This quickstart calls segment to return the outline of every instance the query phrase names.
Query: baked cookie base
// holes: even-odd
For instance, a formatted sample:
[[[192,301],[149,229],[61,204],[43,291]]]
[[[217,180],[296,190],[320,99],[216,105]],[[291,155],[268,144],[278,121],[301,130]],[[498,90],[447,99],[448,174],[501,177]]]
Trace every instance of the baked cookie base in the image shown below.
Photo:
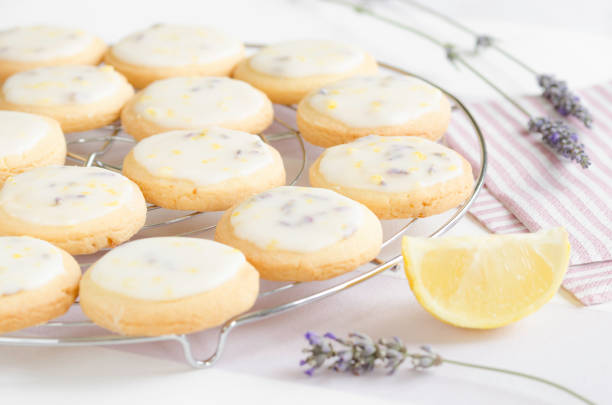
[[[0,208],[0,235],[11,236],[29,236],[45,240],[73,255],[94,253],[104,248],[114,247],[128,240],[143,227],[146,219],[146,203],[136,184],[132,184],[136,196],[130,205],[123,206],[113,211],[108,215],[75,225],[65,226],[41,225],[28,222],[10,215],[4,209]]]
[[[86,49],[78,54],[49,60],[35,61],[19,61],[0,59],[0,84],[10,76],[16,73],[41,67],[67,65],[96,65],[100,63],[108,47],[101,39],[95,38],[92,44]]]
[[[126,132],[137,140],[141,140],[145,138],[156,134],[173,130],[185,130],[194,129],[194,126],[187,126],[165,127],[147,119],[142,115],[134,111],[134,106],[139,97],[140,93],[138,93],[128,101],[121,113],[121,120],[123,128]],[[274,119],[274,113],[272,104],[266,97],[266,101],[261,109],[254,115],[246,119],[241,121],[218,123],[214,125],[228,129],[237,130],[254,134],[257,134],[262,132],[271,125]]]
[[[11,155],[0,158],[0,188],[8,177],[21,173],[33,168],[51,165],[64,165],[66,156],[66,143],[65,138],[58,123],[54,120],[47,117],[43,117],[49,122],[50,128],[46,136],[32,149],[20,155]]]
[[[189,180],[182,179],[157,177],[152,174],[135,159],[132,150],[126,157],[123,164],[123,174],[139,186],[147,201],[164,208],[182,210],[209,211],[219,211],[224,210],[252,195],[285,184],[285,172],[282,159],[279,153],[269,145],[265,145],[273,153],[273,162],[267,166],[245,176],[229,179],[217,184],[202,186],[197,185]]]
[[[245,255],[247,259],[257,270],[263,279],[278,281],[308,281],[323,280],[338,276],[352,270],[376,257],[381,248],[382,240],[382,231],[381,224],[373,213],[363,207],[364,213],[364,223],[355,234],[333,245],[314,252],[295,252],[280,250],[269,250],[262,248],[251,242],[237,237],[234,233],[230,220],[233,209],[226,211],[217,225],[215,236],[215,240],[238,249]]]
[[[361,75],[374,75],[377,71],[377,62],[371,55],[366,54],[364,60],[361,65],[349,71],[339,74],[330,74],[301,77],[280,77],[262,73],[253,69],[250,65],[250,59],[245,59],[238,64],[233,74],[234,78],[247,82],[266,93],[271,100],[275,103],[288,105],[297,103],[311,91],[319,88],[329,83],[352,76]]]
[[[244,58],[244,49],[238,54],[206,64],[198,64],[183,66],[162,67],[131,64],[123,61],[113,54],[112,48],[109,48],[104,57],[104,62],[115,67],[118,72],[122,73],[135,88],[141,89],[155,81],[172,77],[207,76],[229,76],[233,71],[237,63]]]
[[[211,290],[184,298],[168,301],[156,301],[133,298],[105,289],[92,281],[88,270],[82,278],[80,286],[80,305],[84,313],[97,325],[123,335],[132,335],[155,336],[169,334],[185,334],[217,326],[252,307],[257,297],[259,289],[259,276],[252,266],[246,263],[231,280]]]
[[[131,85],[124,81],[121,85],[117,93],[100,101],[94,103],[82,105],[40,105],[18,104],[11,103],[5,98],[4,94],[0,92],[0,109],[25,112],[46,116],[54,119],[59,122],[62,129],[65,133],[84,131],[101,127],[109,124],[117,120],[125,103],[133,96],[134,92]]]
[[[394,126],[374,127],[366,128],[352,127],[340,121],[321,113],[313,108],[308,102],[306,98],[299,103],[296,118],[299,130],[303,137],[311,144],[323,147],[329,147],[350,142],[362,137],[374,134],[382,136],[416,136],[435,141],[441,138],[448,128],[451,116],[451,109],[449,101],[443,96],[438,110],[424,114],[416,119],[401,125]]]
[[[429,187],[414,190],[410,192],[385,192],[347,187],[328,182],[319,170],[319,165],[323,155],[321,155],[309,169],[309,181],[312,186],[325,188],[333,190],[365,205],[381,219],[413,218],[430,216],[444,212],[461,204],[472,194],[473,184],[472,168],[468,161],[462,158],[462,165],[463,173],[460,177]]]
[[[11,295],[0,296],[0,333],[10,332],[44,323],[65,313],[73,303],[78,295],[79,283],[81,272],[79,265],[72,256],[63,251],[62,255],[65,271],[40,288],[32,290],[24,290]]]

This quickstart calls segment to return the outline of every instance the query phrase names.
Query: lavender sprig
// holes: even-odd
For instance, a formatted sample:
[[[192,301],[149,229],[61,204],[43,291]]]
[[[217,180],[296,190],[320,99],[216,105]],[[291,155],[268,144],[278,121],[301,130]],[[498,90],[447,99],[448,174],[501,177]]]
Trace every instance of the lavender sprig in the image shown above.
[[[537,121],[527,109],[493,82],[490,78],[477,69],[463,57],[463,53],[458,51],[454,44],[445,42],[429,34],[395,19],[381,15],[363,5],[357,5],[347,0],[325,0],[329,2],[349,7],[356,11],[410,32],[423,38],[444,49],[447,58],[451,63],[465,67],[504,98],[531,121]],[[544,142],[560,155],[581,164],[583,168],[589,168],[590,161],[584,149],[584,145],[578,142],[577,134],[568,127],[555,123],[557,129],[564,131],[553,131],[549,133],[542,133]],[[412,0],[405,1],[448,21],[455,24],[460,24],[446,16],[420,4]],[[480,47],[496,46],[493,38],[486,36],[478,36],[476,50]],[[495,48],[500,52],[504,53],[508,58],[513,58],[511,54],[507,54],[500,48]],[[522,66],[537,76],[537,73],[526,65]],[[460,26],[465,30],[475,35],[475,32],[466,27]],[[582,117],[589,112],[583,108]],[[529,128],[531,132],[541,132],[534,129]],[[515,60],[516,63],[522,64],[521,60]],[[559,136],[562,134],[569,133],[569,136]],[[575,102],[580,101],[576,98]]]
[[[563,116],[573,116],[583,122],[586,127],[591,128],[593,120],[591,113],[580,101],[579,97],[570,91],[565,81],[555,79],[552,75],[541,74],[537,76],[538,83],[543,90],[542,96],[550,102],[558,113]]]
[[[578,162],[584,168],[588,168],[591,163],[589,158],[584,151],[584,145],[579,142],[577,133],[562,121],[552,121],[547,118],[540,117],[530,119],[528,125],[529,132],[536,132],[541,134],[543,141],[556,151],[559,154],[569,159]]]
[[[443,358],[432,350],[430,346],[424,345],[420,347],[420,352],[409,352],[404,343],[397,337],[379,339],[375,342],[371,337],[362,333],[353,332],[348,335],[348,339],[342,339],[329,332],[321,336],[312,332],[308,332],[304,335],[310,345],[301,351],[307,354],[306,358],[300,361],[300,366],[308,366],[304,373],[312,377],[314,372],[324,367],[337,372],[347,372],[357,376],[372,372],[378,367],[386,368],[389,375],[393,374],[406,359],[410,359],[412,369],[421,370],[441,365],[445,363],[460,366],[508,374],[525,378],[543,383],[561,390],[590,405],[595,405],[592,401],[564,386],[539,377],[520,372],[458,361]]]
[[[541,74],[517,57],[500,46],[494,38],[485,34],[481,34],[451,17],[416,0],[403,0],[403,2],[441,19],[451,25],[473,36],[475,41],[474,51],[473,54],[478,54],[480,49],[491,48],[495,50],[514,63],[530,73],[536,76],[538,83],[543,90],[542,97],[550,102],[558,113],[563,116],[574,116],[581,121],[586,127],[591,128],[593,121],[592,116],[587,108],[581,103],[580,98],[570,91],[565,81],[557,80],[551,75]]]

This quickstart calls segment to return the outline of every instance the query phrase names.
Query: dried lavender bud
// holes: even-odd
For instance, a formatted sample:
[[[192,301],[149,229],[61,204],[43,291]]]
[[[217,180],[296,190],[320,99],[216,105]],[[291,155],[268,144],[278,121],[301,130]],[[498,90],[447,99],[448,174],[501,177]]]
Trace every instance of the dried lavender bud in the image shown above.
[[[552,148],[558,154],[564,157],[577,162],[584,168],[588,168],[591,163],[589,158],[584,149],[584,145],[580,143],[576,132],[570,127],[562,121],[556,121],[554,122],[547,118],[539,117],[540,118],[530,119],[528,126],[529,132],[539,132],[542,136],[542,140]]]
[[[550,102],[558,113],[563,116],[573,116],[583,122],[586,127],[591,128],[593,120],[591,113],[581,102],[579,97],[570,91],[565,81],[555,79],[553,75],[543,75],[537,75],[538,83],[543,90],[542,96]]]
[[[477,35],[475,39],[475,50],[476,54],[478,52],[480,48],[485,48],[489,47],[493,44],[494,40],[493,38],[487,35]]]
[[[286,220],[282,220],[278,221],[279,224],[283,226],[290,227],[295,227],[303,225],[306,225],[314,222],[314,220],[313,216],[307,215],[299,219],[299,220],[292,222]]]
[[[387,174],[394,175],[406,175],[410,173],[406,170],[394,168],[391,168],[386,171]]]
[[[288,214],[290,213],[293,208],[293,207],[295,204],[295,200],[289,200],[280,207],[280,209],[283,213]]]
[[[308,356],[300,361],[300,365],[310,367],[304,372],[311,377],[315,371],[327,364],[329,369],[339,372],[349,372],[357,376],[372,371],[377,367],[382,367],[389,370],[389,374],[393,374],[398,367],[409,357],[414,369],[424,369],[442,364],[442,357],[432,352],[430,348],[422,347],[422,353],[408,353],[404,343],[397,337],[379,339],[376,343],[367,335],[360,333],[350,333],[348,339],[341,339],[329,332],[321,336],[309,331],[305,336],[310,346],[302,350]]]

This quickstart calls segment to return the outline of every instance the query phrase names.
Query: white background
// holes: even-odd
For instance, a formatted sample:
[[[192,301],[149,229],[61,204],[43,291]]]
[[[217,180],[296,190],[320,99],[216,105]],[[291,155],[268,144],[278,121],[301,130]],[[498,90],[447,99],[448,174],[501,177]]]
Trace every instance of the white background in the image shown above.
[[[247,351],[242,358],[228,354],[214,370],[194,371],[180,362],[103,348],[34,349],[0,347],[0,404],[76,401],[90,403],[233,403],[237,401],[311,403],[393,401],[421,403],[516,403],[553,404],[575,403],[569,397],[533,383],[487,373],[467,371],[449,366],[421,374],[407,372],[394,377],[373,376],[356,378],[326,373],[309,380],[296,370],[286,369],[281,357],[289,357],[292,365],[298,361],[304,328],[322,327],[337,330],[366,329],[374,335],[398,334],[413,344],[432,342],[441,353],[454,358],[527,371],[564,383],[603,404],[610,401],[612,370],[609,364],[612,327],[611,304],[581,309],[568,295],[562,293],[535,315],[517,324],[499,331],[477,333],[443,326],[419,308],[407,287],[396,297],[388,291],[368,292],[359,300],[358,292],[348,292],[288,317],[279,317],[247,332],[264,340],[271,335],[252,359]],[[129,32],[159,22],[193,23],[216,26],[251,42],[270,42],[296,38],[335,38],[358,44],[376,57],[432,79],[467,100],[495,97],[491,90],[465,72],[458,71],[444,59],[443,52],[418,38],[335,5],[303,0],[251,1],[115,1],[14,1],[0,0],[0,28],[23,24],[48,23],[75,26],[95,32],[111,43]],[[612,7],[609,1],[463,1],[436,0],[427,3],[456,17],[472,27],[498,37],[506,47],[543,72],[554,73],[578,87],[612,79]],[[469,47],[471,38],[395,1],[379,1],[377,7],[411,25],[422,27],[438,37]],[[478,64],[514,95],[538,91],[533,78],[489,53]],[[451,233],[483,233],[473,220],[466,218]],[[249,334],[237,332],[234,343],[248,345]],[[341,308],[342,318],[327,314]],[[387,302],[378,295],[389,294]]]

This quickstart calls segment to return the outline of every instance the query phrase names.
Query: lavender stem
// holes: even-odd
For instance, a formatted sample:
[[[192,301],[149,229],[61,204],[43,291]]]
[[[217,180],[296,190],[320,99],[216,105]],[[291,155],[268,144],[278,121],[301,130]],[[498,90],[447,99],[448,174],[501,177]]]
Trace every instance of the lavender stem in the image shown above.
[[[452,61],[456,61],[462,64],[475,74],[518,109],[529,118],[532,118],[528,111],[518,103],[480,72],[471,65],[467,63],[463,57],[458,53],[454,52],[455,46],[449,43],[445,43],[430,35],[422,31],[389,18],[381,15],[367,8],[353,4],[349,1],[341,0],[325,0],[325,1],[351,7],[360,13],[365,14],[403,29],[411,32],[445,49],[448,59]]]
[[[478,38],[484,35],[475,31],[449,16],[440,12],[421,3],[413,0],[400,0],[403,2],[441,19],[453,26]],[[488,46],[494,49],[507,58],[527,71],[535,75],[540,74],[535,70],[516,57],[498,45],[497,45],[496,41],[492,41]]]
[[[534,75],[539,85],[543,90],[542,97],[548,101],[555,109],[559,114],[565,117],[571,115],[578,119],[588,128],[592,128],[593,118],[590,112],[581,102],[579,97],[569,89],[565,81],[555,79],[553,75],[543,74],[537,71],[509,52],[498,45],[496,40],[487,35],[480,34],[447,15],[420,3],[414,0],[401,0],[408,5],[435,16],[440,19],[457,28],[474,36],[476,40],[476,43],[473,54],[476,55],[481,47],[488,47],[492,48],[512,62]]]
[[[516,108],[521,112],[528,118],[531,119],[532,115],[521,105],[504,91],[490,80],[489,78],[484,75],[470,64],[462,57],[458,55],[454,58],[456,60],[477,76],[493,89]]]
[[[447,46],[441,41],[430,35],[412,27],[376,13],[369,9],[365,7],[354,4],[352,2],[343,0],[323,0],[331,3],[335,3],[341,5],[347,6],[352,8],[356,11],[363,14],[369,15],[375,18],[408,31],[410,31],[419,36],[420,36],[441,47]]]
[[[364,6],[356,5],[350,1],[340,0],[323,0],[332,3],[334,3],[351,8],[358,12],[408,31],[425,39],[444,49],[448,60],[454,63],[458,63],[462,65],[479,78],[528,118],[528,125],[530,132],[539,132],[543,137],[543,141],[550,146],[563,157],[576,161],[584,168],[588,168],[591,163],[589,158],[584,149],[584,145],[578,142],[578,136],[567,125],[560,123],[555,123],[556,127],[562,128],[564,133],[572,134],[557,140],[552,133],[547,133],[538,131],[536,125],[532,125],[536,120],[523,106],[472,65],[468,63],[461,53],[456,51],[456,46],[451,43],[445,43],[430,35],[420,30],[379,14]],[[589,127],[592,120],[588,111],[580,105],[571,113],[579,118]],[[564,97],[576,98],[574,95],[568,92]],[[553,102],[558,111],[560,107]],[[537,120],[544,120],[551,121],[547,119],[539,118]],[[552,100],[552,96],[547,98]],[[577,114],[579,111],[583,115]]]
[[[453,364],[464,367],[473,368],[513,375],[529,379],[543,383],[551,386],[565,392],[589,405],[595,405],[595,403],[572,390],[564,386],[543,378],[520,372],[487,366],[469,363],[442,358],[443,363]]]

